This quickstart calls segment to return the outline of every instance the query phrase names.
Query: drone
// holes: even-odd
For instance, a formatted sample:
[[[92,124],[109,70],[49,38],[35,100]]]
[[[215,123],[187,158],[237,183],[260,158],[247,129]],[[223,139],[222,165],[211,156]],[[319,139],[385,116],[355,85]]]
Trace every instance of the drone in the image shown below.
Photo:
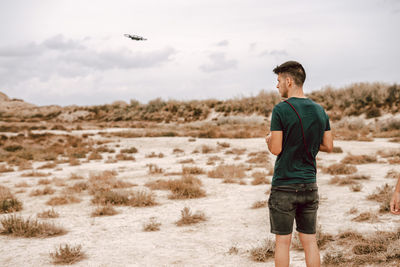
[[[139,36],[136,35],[124,34],[124,36],[133,40],[138,41],[143,41],[147,40],[146,38]]]

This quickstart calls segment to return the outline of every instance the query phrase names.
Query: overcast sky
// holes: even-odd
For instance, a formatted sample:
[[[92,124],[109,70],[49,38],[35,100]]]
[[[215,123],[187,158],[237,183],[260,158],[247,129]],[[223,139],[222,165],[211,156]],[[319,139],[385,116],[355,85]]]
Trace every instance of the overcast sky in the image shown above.
[[[19,98],[38,105],[68,105],[72,104],[85,105],[112,103],[117,100],[129,101],[135,99],[143,103],[155,98],[184,100],[214,98],[223,99],[235,97],[255,95],[261,90],[276,90],[276,76],[271,72],[275,66],[288,60],[296,60],[302,63],[308,75],[304,88],[307,93],[327,86],[340,87],[356,82],[376,81],[389,83],[400,82],[400,0],[335,0],[330,1],[310,0],[171,0],[165,1],[107,0],[1,0],[0,5],[0,91],[13,98]],[[133,41],[123,36],[126,32],[146,37],[148,41]]]

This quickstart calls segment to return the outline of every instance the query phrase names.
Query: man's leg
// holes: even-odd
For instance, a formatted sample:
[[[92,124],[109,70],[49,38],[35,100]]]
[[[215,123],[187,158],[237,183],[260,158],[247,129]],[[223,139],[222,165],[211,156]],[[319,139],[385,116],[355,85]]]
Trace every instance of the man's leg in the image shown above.
[[[306,262],[307,267],[319,267],[320,265],[320,255],[316,239],[316,234],[308,234],[300,233],[299,231],[299,237],[301,242],[304,249]]]
[[[276,238],[275,255],[275,267],[288,267],[289,265],[290,260],[289,253],[292,234],[286,235],[280,235],[276,234]]]

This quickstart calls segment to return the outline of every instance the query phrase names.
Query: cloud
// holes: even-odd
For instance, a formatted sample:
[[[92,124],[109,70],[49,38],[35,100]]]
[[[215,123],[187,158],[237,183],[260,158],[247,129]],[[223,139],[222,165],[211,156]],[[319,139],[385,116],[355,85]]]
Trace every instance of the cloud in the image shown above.
[[[200,66],[200,69],[205,72],[212,72],[221,71],[234,68],[237,66],[237,61],[233,59],[227,59],[225,53],[213,53],[209,55],[211,62],[210,64],[204,64]]]
[[[286,50],[274,50],[268,51],[270,50],[265,50],[259,54],[261,55],[259,56],[266,56],[270,55],[275,56],[287,56],[288,54]]]
[[[139,52],[141,51],[134,52],[126,48],[98,50],[93,50],[86,46],[84,40],[78,40],[68,39],[61,35],[57,35],[38,43],[29,43],[16,46],[6,46],[0,47],[0,78],[2,86],[9,86],[24,80],[35,78],[42,80],[48,80],[51,76],[70,77],[83,77],[94,72],[99,72],[118,69],[122,70],[127,69],[150,68],[159,66],[172,60],[172,57],[177,51],[171,47],[166,47],[151,51]]]
[[[219,42],[215,45],[217,46],[222,47],[228,46],[229,45],[229,41],[227,40],[223,40]]]

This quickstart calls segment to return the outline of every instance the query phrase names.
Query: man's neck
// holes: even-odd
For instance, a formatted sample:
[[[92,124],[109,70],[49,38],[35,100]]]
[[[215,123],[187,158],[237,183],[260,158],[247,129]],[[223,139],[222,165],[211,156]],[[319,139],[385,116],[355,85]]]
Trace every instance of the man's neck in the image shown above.
[[[294,88],[291,90],[289,90],[288,94],[288,98],[294,97],[299,98],[306,98],[306,96],[305,96],[302,88],[296,87],[298,88]]]

